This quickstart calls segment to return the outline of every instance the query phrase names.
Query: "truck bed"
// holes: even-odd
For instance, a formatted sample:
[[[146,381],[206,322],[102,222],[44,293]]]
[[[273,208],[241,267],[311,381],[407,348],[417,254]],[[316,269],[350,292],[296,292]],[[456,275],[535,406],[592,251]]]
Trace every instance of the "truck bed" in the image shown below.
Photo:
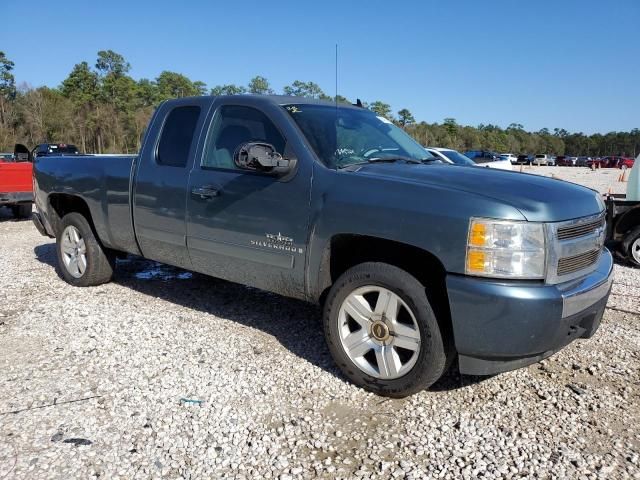
[[[138,253],[133,227],[130,201],[132,170],[138,157],[123,155],[79,155],[77,156],[50,156],[38,158],[34,165],[36,171],[40,189],[52,193],[52,203],[57,195],[77,195],[86,203],[91,213],[97,235],[106,247],[126,252]],[[46,199],[35,197],[36,207]],[[39,211],[46,211],[46,208],[39,207]]]

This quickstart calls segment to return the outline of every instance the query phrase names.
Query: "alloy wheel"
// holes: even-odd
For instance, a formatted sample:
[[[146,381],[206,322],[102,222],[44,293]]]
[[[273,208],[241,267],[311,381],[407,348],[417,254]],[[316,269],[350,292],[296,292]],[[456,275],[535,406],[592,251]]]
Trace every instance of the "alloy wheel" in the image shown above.
[[[416,317],[409,307],[397,294],[386,288],[372,285],[358,288],[349,294],[341,305],[338,316],[338,330],[343,349],[352,362],[365,373],[373,377],[386,380],[398,378],[408,373],[415,364],[420,352],[421,338]]]
[[[79,231],[75,226],[69,225],[64,230],[62,234],[61,244],[62,256],[65,268],[73,277],[78,278],[82,277],[87,267],[86,248],[86,244]]]

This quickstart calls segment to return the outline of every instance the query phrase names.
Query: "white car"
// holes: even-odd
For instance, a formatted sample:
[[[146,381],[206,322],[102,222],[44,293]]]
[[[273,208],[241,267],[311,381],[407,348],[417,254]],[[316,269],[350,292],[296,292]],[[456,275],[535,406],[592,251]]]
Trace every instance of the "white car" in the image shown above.
[[[545,154],[536,154],[534,159],[533,160],[533,164],[538,166],[543,165],[551,165],[555,166],[555,161],[556,163],[555,157]]]
[[[517,155],[510,153],[502,153],[504,154],[500,154],[500,159],[504,160],[508,160],[511,164],[515,164],[517,161]]]
[[[483,163],[477,163],[473,160],[457,151],[452,149],[436,147],[425,147],[427,151],[434,155],[437,158],[446,163],[467,166],[486,167],[507,170],[512,170],[511,161],[497,160],[490,161]]]

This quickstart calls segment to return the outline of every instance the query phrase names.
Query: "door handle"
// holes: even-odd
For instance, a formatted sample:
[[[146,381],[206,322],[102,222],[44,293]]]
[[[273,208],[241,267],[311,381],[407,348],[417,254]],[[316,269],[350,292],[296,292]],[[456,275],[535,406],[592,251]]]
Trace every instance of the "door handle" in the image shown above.
[[[194,187],[191,191],[192,195],[198,196],[202,199],[210,199],[216,197],[220,195],[220,191],[218,187],[210,185],[199,187]]]

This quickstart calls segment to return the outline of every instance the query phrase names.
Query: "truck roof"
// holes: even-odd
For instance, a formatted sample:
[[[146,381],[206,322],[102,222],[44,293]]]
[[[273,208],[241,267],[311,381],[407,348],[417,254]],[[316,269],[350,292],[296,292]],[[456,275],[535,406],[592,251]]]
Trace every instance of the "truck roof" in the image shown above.
[[[296,104],[308,104],[330,106],[335,107],[335,102],[328,100],[322,100],[313,98],[297,96],[275,95],[241,94],[237,95],[205,96],[189,97],[185,97],[167,100],[166,102],[172,104],[190,103],[197,99],[201,101],[208,98],[212,103],[217,97],[225,100],[236,99],[251,100],[263,104],[267,103],[279,105]],[[362,108],[355,105],[343,103],[337,104],[341,108],[347,108],[358,109]]]

